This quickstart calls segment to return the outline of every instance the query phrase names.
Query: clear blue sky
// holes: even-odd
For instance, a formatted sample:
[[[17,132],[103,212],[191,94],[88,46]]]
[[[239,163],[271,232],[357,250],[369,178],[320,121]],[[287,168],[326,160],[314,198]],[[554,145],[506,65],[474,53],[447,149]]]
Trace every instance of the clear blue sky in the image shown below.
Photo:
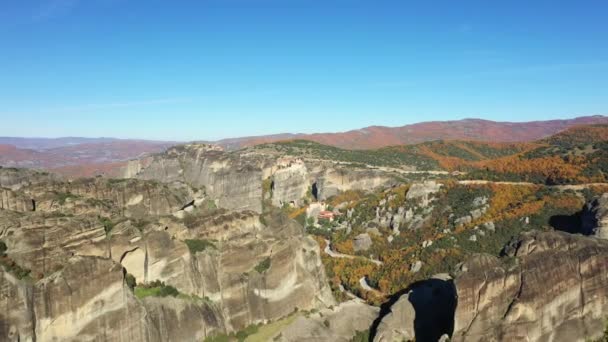
[[[155,1],[105,0],[2,0],[0,7],[0,136],[105,136],[180,140],[207,139],[286,132],[342,131],[372,125],[398,126],[421,121],[475,117],[505,121],[523,121],[608,113],[608,1],[530,1],[240,0]]]

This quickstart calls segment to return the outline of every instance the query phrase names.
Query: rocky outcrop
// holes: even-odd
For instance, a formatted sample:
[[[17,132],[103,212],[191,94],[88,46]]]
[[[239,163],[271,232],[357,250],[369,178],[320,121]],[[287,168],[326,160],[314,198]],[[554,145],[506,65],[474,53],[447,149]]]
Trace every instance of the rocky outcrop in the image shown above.
[[[388,312],[380,316],[372,330],[375,342],[411,341],[436,342],[444,335],[452,332],[454,324],[454,312],[457,300],[455,288],[450,276],[443,274],[438,274],[429,279],[412,284],[406,293],[397,298],[392,304]]]
[[[0,237],[8,247],[10,257],[20,265],[32,271],[32,275],[36,278],[51,274],[63,267],[68,259],[75,255],[83,255],[106,256],[107,252],[106,235],[103,225],[94,218],[76,217],[50,217],[42,215],[34,215],[25,219],[21,218],[15,226],[15,221],[2,221],[6,228],[2,230]]]
[[[505,248],[505,257],[499,258],[488,255],[477,255],[461,265],[454,281],[446,276],[439,276],[414,284],[407,293],[395,300],[389,311],[380,317],[375,328],[374,341],[400,341],[405,340],[436,341],[446,334],[454,341],[585,341],[602,335],[607,317],[605,313],[608,309],[608,241],[560,232],[536,232],[524,233]]]
[[[416,336],[415,334],[414,323],[416,316],[415,310],[409,299],[409,295],[406,294],[402,296],[391,306],[390,311],[387,315],[383,317],[379,324],[374,340],[376,342],[388,342],[413,341]]]
[[[196,342],[205,340],[206,337],[223,333],[226,329],[222,317],[220,310],[217,306],[199,299],[166,297],[147,297],[143,299],[143,303],[154,330],[158,331],[158,337],[160,341],[187,341]]]
[[[273,336],[273,340],[282,342],[293,341],[333,341],[350,342],[358,331],[362,332],[367,330],[379,313],[379,309],[375,307],[367,305],[361,300],[355,299],[341,304],[337,306],[321,310],[318,312],[304,316],[300,315],[289,325]]]
[[[2,257],[0,287],[0,304],[7,309],[0,313],[0,340],[77,341],[166,341],[170,340],[199,341],[210,335],[235,332],[249,325],[278,320],[298,310],[318,310],[335,304],[321,263],[319,245],[304,233],[304,228],[277,210],[262,215],[252,211],[233,211],[215,208],[212,202],[195,197],[204,190],[194,191],[182,182],[165,184],[151,180],[112,180],[95,179],[22,185],[18,190],[3,189],[3,206],[0,210],[0,239],[7,247],[6,255]],[[139,287],[157,280],[174,287],[179,293],[178,297],[154,297],[136,298],[124,279],[133,276]],[[33,211],[25,205],[30,197],[36,198],[37,210]],[[180,218],[171,214],[187,210],[187,214]]]
[[[372,245],[372,240],[369,234],[367,233],[363,233],[356,236],[353,241],[353,247],[355,252],[362,251],[366,251],[370,249]]]
[[[396,203],[397,193],[385,192],[383,197],[375,208],[375,218],[365,224],[369,227],[375,227],[390,228],[393,235],[398,235],[402,229],[417,229],[423,226],[430,219],[434,209],[430,202],[435,200],[434,194],[436,194],[443,185],[434,181],[414,183],[409,187],[405,187],[399,191],[403,191],[399,196],[405,195],[405,200],[402,199]],[[349,219],[353,217],[357,218],[358,213],[352,209]]]
[[[410,201],[415,200],[419,201],[422,207],[428,206],[431,200],[430,196],[439,191],[442,185],[434,181],[424,181],[426,182],[412,184],[408,191],[406,195],[406,200]]]
[[[308,171],[304,163],[300,161],[291,163],[285,167],[280,168],[273,174],[272,181],[272,203],[274,206],[281,207],[285,204],[289,204],[299,206],[303,204],[301,200],[304,198],[310,186],[310,183],[308,177]]]
[[[154,181],[146,181],[133,179],[117,180],[110,180],[102,178],[94,178],[90,179],[80,179],[70,182],[59,182],[45,183],[27,188],[23,191],[36,201],[36,210],[48,212],[57,211],[74,214],[82,214],[93,208],[100,210],[110,207],[119,208],[118,212],[113,214],[127,217],[142,218],[154,216],[170,215],[192,201],[195,195],[189,187],[179,183],[164,184]]]
[[[491,256],[479,255],[463,265],[464,272],[455,279],[458,301],[454,322],[453,341],[581,341],[601,335],[604,328],[608,306],[608,242],[601,240],[559,232],[534,232],[523,235],[506,249],[507,258],[500,260]]]
[[[589,235],[602,239],[608,239],[608,193],[604,193],[604,194],[591,202],[586,204],[582,214],[582,234]]]
[[[216,201],[219,207],[231,210],[251,210],[259,213],[262,209],[262,190],[264,180],[270,179],[272,183],[272,204],[277,207],[286,204],[300,205],[310,188],[316,200],[324,200],[345,190],[371,190],[396,184],[394,175],[387,171],[345,166],[327,161],[307,160],[262,153],[246,150],[231,152],[224,152],[203,144],[189,144],[174,147],[161,154],[129,162],[122,172],[125,178],[136,178],[154,180],[165,182],[182,182],[205,192],[208,197]]]
[[[212,334],[225,331],[219,309],[210,304],[194,300],[169,297],[162,298],[148,297],[141,301],[136,298],[125,284],[123,278],[123,267],[109,259],[93,257],[74,257],[69,259],[63,268],[50,276],[34,284],[18,280],[10,274],[0,270],[0,306],[11,309],[5,311],[8,315],[0,314],[0,340],[7,341],[175,341],[199,341]]]
[[[192,144],[174,147],[162,154],[129,163],[123,175],[144,179],[171,182],[178,181],[187,184],[196,189],[203,189],[209,197],[217,200],[220,207],[232,210],[252,210],[261,213],[262,203],[262,181],[264,161],[253,156],[242,156],[238,154],[225,153],[204,144]]]
[[[196,226],[186,231],[179,232],[175,235],[191,241],[208,241],[211,245],[203,251],[192,251],[184,242],[172,240],[170,231],[154,231],[135,243],[137,247],[123,257],[122,264],[141,282],[161,280],[176,287],[180,292],[208,299],[220,308],[227,331],[235,331],[252,324],[278,319],[291,313],[297,308],[304,310],[319,308],[334,304],[334,300],[328,287],[320,257],[319,246],[310,238],[305,236],[301,226],[294,221],[273,214],[264,216],[264,225],[255,213],[232,214],[220,215],[209,219],[208,223]]]
[[[73,215],[87,214],[101,216],[122,216],[132,218],[142,218],[153,216],[169,215],[179,210],[196,198],[197,194],[193,190],[181,183],[164,184],[154,181],[148,181],[132,179],[118,180],[112,180],[101,178],[89,178],[67,182],[51,181],[23,186],[16,190],[0,188],[0,209],[22,212],[32,211]]]
[[[341,192],[349,190],[361,190],[368,191],[397,184],[397,182],[391,174],[384,171],[353,168],[349,168],[337,165],[328,165],[323,163],[316,168],[320,168],[322,172],[312,174],[313,179],[317,189],[317,200],[324,200]]]
[[[7,168],[0,166],[0,188],[7,188],[13,190],[17,190],[25,186],[33,185],[43,183],[48,183],[59,179],[59,177],[53,174],[45,172],[40,172],[33,170],[11,168]]]
[[[19,341],[159,341],[157,334],[146,314],[145,310],[124,283],[122,267],[110,260],[96,257],[75,257],[68,260],[65,268],[42,280],[33,284],[18,280],[0,269],[0,305],[9,310],[3,311],[9,315],[0,314],[0,336],[2,340]]]
[[[21,192],[15,191],[9,190],[11,189],[0,188],[0,209],[7,210],[23,212],[28,211],[32,211],[35,209],[34,204],[35,202],[30,198]]]
[[[188,229],[176,222],[164,220],[167,230],[160,224],[136,228],[128,221],[118,224],[108,233],[97,219],[82,217],[45,217],[38,213],[30,221],[17,217],[8,222],[1,239],[8,245],[9,257],[22,267],[31,270],[32,278],[44,280],[69,267],[72,256],[97,256],[120,262],[139,284],[159,280],[175,287],[182,293],[209,301],[209,305],[194,305],[178,302],[165,303],[167,307],[150,306],[154,311],[153,320],[169,331],[160,331],[162,336],[170,336],[176,324],[197,326],[201,329],[182,333],[198,336],[239,330],[251,324],[280,319],[297,309],[308,310],[334,305],[334,301],[327,283],[317,243],[305,235],[301,226],[294,221],[272,214],[265,217],[263,225],[256,213],[220,213]],[[189,247],[185,241],[206,241],[210,247],[200,251]],[[193,317],[202,317],[210,325],[203,331]],[[173,323],[163,323],[169,316],[187,320]],[[16,220],[21,226],[13,226]]]

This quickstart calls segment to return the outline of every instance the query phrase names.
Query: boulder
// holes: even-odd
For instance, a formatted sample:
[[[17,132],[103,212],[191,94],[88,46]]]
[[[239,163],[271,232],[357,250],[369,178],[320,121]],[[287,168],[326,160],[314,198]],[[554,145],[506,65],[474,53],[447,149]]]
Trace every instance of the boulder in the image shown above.
[[[471,223],[473,219],[472,216],[468,215],[463,217],[457,218],[454,222],[455,226],[458,226]]]
[[[478,207],[486,205],[488,202],[488,197],[484,196],[480,196],[482,197],[476,197],[473,201],[473,206]]]
[[[484,213],[485,211],[481,209],[478,208],[470,211],[470,215],[472,218],[473,219],[477,219],[481,217]]]
[[[366,251],[370,249],[372,245],[372,241],[370,235],[367,233],[363,233],[358,235],[354,238],[353,243],[354,250],[355,252],[362,251]]]
[[[422,267],[423,264],[422,261],[418,260],[417,261],[410,265],[410,271],[411,273],[415,273],[419,272]]]
[[[489,221],[489,222],[484,223],[483,222],[482,227],[489,231],[495,231],[495,225],[493,221]]]

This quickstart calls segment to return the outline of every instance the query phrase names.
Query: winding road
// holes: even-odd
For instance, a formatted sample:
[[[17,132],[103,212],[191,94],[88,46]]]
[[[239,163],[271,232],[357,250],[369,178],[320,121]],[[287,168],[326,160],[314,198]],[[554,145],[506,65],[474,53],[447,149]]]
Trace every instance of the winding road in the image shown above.
[[[324,252],[333,258],[343,258],[354,259],[358,258],[366,260],[371,262],[379,266],[384,265],[381,261],[368,258],[360,256],[355,256],[341,253],[331,250],[330,245],[330,241],[326,239],[324,240],[326,244],[324,251]]]
[[[581,190],[596,186],[608,186],[608,183],[591,183],[577,184],[555,185],[547,185],[535,183],[527,182],[517,182],[499,181],[477,180],[460,180],[457,184],[466,185],[479,185],[494,184],[505,185],[528,186],[542,186],[562,190]]]
[[[367,291],[372,292],[376,295],[379,296],[383,296],[383,293],[372,287],[367,283],[367,281],[366,277],[361,277],[359,280],[359,284],[361,287],[363,289]]]

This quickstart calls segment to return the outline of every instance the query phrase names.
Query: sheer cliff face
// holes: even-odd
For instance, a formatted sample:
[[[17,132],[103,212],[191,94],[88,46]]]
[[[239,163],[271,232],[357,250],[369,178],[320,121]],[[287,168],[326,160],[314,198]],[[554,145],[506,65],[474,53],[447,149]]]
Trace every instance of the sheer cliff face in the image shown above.
[[[43,183],[47,183],[54,180],[58,180],[58,177],[52,174],[23,169],[5,168],[0,167],[0,188],[5,188],[15,190],[28,185]]]
[[[316,194],[317,198],[322,200],[347,190],[370,190],[395,184],[395,177],[388,172],[376,170],[360,169],[327,162],[303,160],[295,158],[283,158],[276,156],[251,153],[246,151],[224,152],[213,149],[206,145],[193,144],[173,148],[162,154],[140,160],[130,161],[123,171],[123,177],[155,180],[166,182],[182,182],[202,191],[211,198],[217,200],[218,206],[231,210],[250,210],[260,213],[262,209],[262,195],[263,181],[269,179],[272,183],[272,204],[276,206],[287,204],[301,205],[304,197],[313,186],[317,189]]]
[[[67,259],[62,269],[35,283],[20,281],[10,274],[0,270],[0,305],[11,310],[4,310],[0,317],[0,335],[3,341],[160,341],[175,340],[193,341],[203,339],[207,334],[224,330],[219,309],[207,303],[196,303],[189,300],[176,298],[147,298],[140,300],[134,296],[132,290],[124,283],[123,266],[109,259],[97,257],[76,256]]]
[[[0,188],[0,209],[22,212],[31,211],[69,215],[91,214],[104,215],[119,215],[132,218],[141,218],[151,216],[169,215],[180,209],[194,197],[194,192],[188,187],[180,183],[164,184],[154,181],[130,180],[111,180],[100,178],[93,179],[81,179],[71,182],[52,181],[26,186],[13,190],[6,188]]]
[[[326,282],[318,245],[310,238],[305,236],[300,226],[293,221],[270,214],[263,217],[266,224],[262,224],[258,215],[252,212],[223,214],[211,217],[208,222],[186,230],[177,231],[173,229],[151,232],[135,243],[131,244],[132,248],[122,258],[122,264],[141,282],[157,279],[173,285],[182,292],[208,299],[222,308],[219,318],[229,331],[241,329],[252,323],[278,319],[291,313],[297,308],[304,310],[330,305],[334,302]],[[182,240],[201,240],[214,241],[213,246],[199,252],[192,253]],[[267,260],[269,267],[262,271],[258,266]]]
[[[510,341],[515,340],[538,341],[582,341],[602,334],[605,324],[605,313],[608,309],[608,241],[557,232],[537,232],[523,236],[506,251],[514,262],[509,266],[493,258],[481,256],[472,260],[464,266],[469,269],[455,280],[458,302],[455,316],[453,341]]]
[[[12,275],[0,269],[0,279],[1,305],[9,310],[4,311],[7,315],[1,315],[0,334],[5,341],[36,341],[69,340],[80,334],[84,340],[92,340],[92,336],[101,336],[106,335],[108,339],[125,340],[130,335],[139,340],[145,335],[145,319],[143,310],[139,308],[136,300],[123,283],[121,267],[112,261],[91,257],[76,257],[68,260],[64,269],[34,284],[30,284],[18,280]]]
[[[286,204],[293,204],[297,206],[303,205],[302,199],[305,197],[309,187],[311,187],[309,178],[309,173],[307,167],[302,161],[298,163],[294,163],[284,167],[279,168],[271,175],[272,179],[272,204],[275,206],[280,207]]]
[[[276,212],[266,213],[262,218],[256,212],[219,209],[188,212],[189,221],[170,215],[192,204],[199,193],[182,184],[167,184],[146,180],[111,181],[95,179],[64,183],[53,180],[47,183],[24,185],[15,190],[3,189],[3,203],[10,203],[10,208],[0,208],[0,239],[8,246],[0,270],[0,307],[0,341],[167,341],[172,340],[199,341],[210,335],[233,332],[252,324],[282,318],[297,309],[310,310],[335,304],[327,283],[317,243],[306,235],[300,225]],[[126,274],[132,274],[139,285],[158,280],[176,288],[181,294],[176,297],[136,297],[125,281]],[[188,245],[188,241],[209,244],[208,248],[197,248]],[[32,198],[36,203],[36,210],[30,206]]]
[[[130,162],[124,172],[124,177],[136,177],[142,179],[151,179],[166,182],[180,181],[197,189],[204,189],[206,194],[217,200],[220,207],[232,210],[252,210],[261,213],[262,203],[262,162],[253,158],[248,158],[213,150],[205,145],[186,145],[170,149],[165,153],[142,160]]]

